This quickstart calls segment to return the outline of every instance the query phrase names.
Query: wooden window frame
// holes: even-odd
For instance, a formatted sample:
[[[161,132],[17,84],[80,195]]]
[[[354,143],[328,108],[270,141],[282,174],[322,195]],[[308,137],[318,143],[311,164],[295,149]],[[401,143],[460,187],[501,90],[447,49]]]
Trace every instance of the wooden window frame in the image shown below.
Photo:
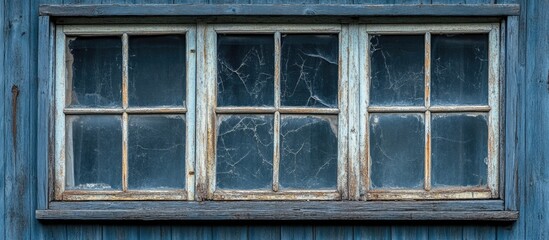
[[[191,25],[171,25],[60,25],[56,27],[55,46],[55,137],[55,160],[54,199],[62,201],[117,200],[194,200],[194,156],[195,150],[194,145],[195,123],[195,76],[196,54],[195,27]],[[159,114],[161,113],[180,114],[185,115],[186,123],[185,156],[186,174],[185,190],[128,190],[128,114]],[[122,180],[122,190],[65,190],[66,175],[66,133],[69,129],[64,122],[67,116],[85,115],[107,115],[122,116]],[[159,34],[185,34],[186,40],[186,92],[185,107],[128,107],[128,101],[128,42],[129,36],[135,36],[158,35]],[[79,36],[120,36],[122,43],[122,106],[118,108],[90,108],[86,107],[72,108],[66,108],[67,77],[66,70],[66,57],[68,53],[67,38]]]
[[[206,167],[197,167],[206,171],[198,171],[199,185],[207,186],[207,194],[201,198],[216,200],[338,200],[345,199],[347,195],[347,143],[346,136],[348,123],[347,118],[347,59],[348,39],[347,28],[339,24],[211,24],[205,28],[204,51],[205,49],[203,85],[198,88],[198,103],[200,109],[208,109],[202,114],[197,114],[198,121],[203,123],[208,128],[198,130],[198,139],[207,139],[207,142],[197,143],[198,152],[205,153],[201,156],[197,156],[197,164],[206,163]],[[280,152],[280,139],[279,134],[281,114],[305,114],[309,115],[322,114],[334,115],[338,116],[338,134],[337,189],[331,190],[278,190],[278,183]],[[216,190],[216,114],[274,114],[274,131],[273,186],[271,191],[261,190]],[[339,73],[338,86],[338,108],[284,107],[280,106],[281,39],[281,35],[287,33],[338,34],[339,42],[338,69]],[[275,63],[274,70],[274,107],[216,107],[217,85],[217,34],[272,34],[274,38]]]
[[[371,9],[366,6],[342,6],[338,7],[299,5],[289,7],[273,5],[238,8],[234,12],[234,6],[209,6],[167,5],[143,6],[132,8],[116,5],[87,6],[42,6],[39,19],[38,72],[39,79],[38,98],[38,129],[37,170],[38,186],[36,218],[44,220],[203,220],[322,220],[367,221],[430,221],[434,220],[502,222],[515,221],[518,217],[516,181],[518,177],[514,172],[518,164],[516,156],[521,154],[521,149],[516,147],[517,140],[500,133],[516,131],[521,126],[514,117],[504,113],[512,112],[516,105],[511,102],[520,99],[520,92],[513,88],[505,88],[505,84],[515,86],[521,81],[516,72],[518,36],[515,30],[518,26],[518,5],[470,6],[436,6],[430,7],[397,5]],[[210,23],[228,23],[231,18],[217,17],[226,14],[239,16],[262,15],[291,16],[304,23],[315,21],[331,23],[340,22],[349,29],[349,47],[361,47],[359,36],[362,23],[372,23],[372,16],[466,16],[461,18],[425,18],[417,23],[487,22],[500,24],[500,74],[497,79],[501,82],[501,102],[500,127],[498,196],[492,199],[472,200],[382,201],[377,200],[356,201],[365,198],[361,185],[360,165],[348,165],[348,195],[347,201],[207,201],[208,185],[201,184],[206,175],[196,177],[195,197],[193,201],[114,201],[110,200],[90,201],[66,201],[56,199],[54,181],[55,153],[54,149],[56,114],[54,103],[56,70],[55,45],[56,30],[63,24],[100,24],[127,23],[135,20],[141,23],[181,23],[177,18],[165,21],[160,18],[127,17],[132,16],[190,16],[186,21],[196,27],[196,35],[205,34],[207,27]],[[360,100],[360,64],[360,53],[349,51],[349,101]],[[360,146],[359,121],[349,121],[347,138]],[[196,85],[204,84],[204,60],[197,56]],[[319,18],[299,16],[308,9],[322,9],[328,17]],[[348,151],[349,159],[360,157],[360,148],[352,148],[350,143]],[[359,104],[348,108],[350,117],[360,115]],[[206,127],[204,122],[196,121],[197,137]],[[358,11],[354,15],[368,18],[347,18],[347,11]],[[287,22],[287,18],[267,20],[264,16],[262,22]],[[199,105],[197,100],[196,115],[205,114]],[[197,163],[196,172],[205,171],[205,166]],[[72,18],[72,17],[108,17],[104,20],[89,18]],[[197,43],[196,52],[203,52],[203,45]],[[207,140],[196,137],[197,142]],[[196,159],[200,158],[201,153],[197,152]],[[245,16],[237,21],[245,21]],[[196,16],[205,16],[197,20]]]
[[[361,172],[366,175],[362,180],[362,200],[392,200],[453,199],[482,199],[499,198],[498,184],[499,180],[499,153],[500,89],[499,73],[500,63],[500,25],[495,23],[468,23],[466,24],[372,24],[362,25],[360,31],[360,39],[366,40],[361,42],[360,52],[369,51],[369,35],[374,34],[386,35],[397,34],[423,34],[425,46],[424,81],[424,106],[415,107],[395,106],[370,106],[369,102],[370,88],[370,54],[360,54],[361,65],[360,72],[361,80],[359,84],[360,124],[360,164]],[[385,189],[375,190],[369,189],[369,170],[372,162],[369,152],[370,141],[369,136],[369,113],[425,113],[425,149],[424,172],[424,188],[420,190],[401,190]],[[431,113],[488,113],[488,140],[487,187],[450,187],[435,189],[431,188]],[[470,34],[481,33],[488,34],[488,97],[488,105],[463,105],[431,106],[430,102],[431,54],[431,36],[433,34]]]

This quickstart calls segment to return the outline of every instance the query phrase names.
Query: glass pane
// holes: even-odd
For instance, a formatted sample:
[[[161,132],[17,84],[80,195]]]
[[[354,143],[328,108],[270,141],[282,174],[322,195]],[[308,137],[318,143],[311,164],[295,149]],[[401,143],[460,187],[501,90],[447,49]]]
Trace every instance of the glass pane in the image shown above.
[[[488,34],[459,34],[457,35],[432,35],[431,82],[431,98],[434,105],[486,104],[488,101]]]
[[[122,100],[121,94],[122,76],[122,43],[120,37],[77,37],[68,40],[67,65],[67,102],[69,107],[114,107],[121,106]]]
[[[401,188],[416,189],[422,189],[424,182],[425,136],[424,118],[423,114],[413,113],[405,113],[403,114],[371,114],[369,119],[370,123],[370,145],[371,163],[370,176],[372,189],[397,189]]]
[[[282,43],[281,64],[281,105],[288,106],[325,107],[337,108],[338,88],[338,57],[339,50],[338,45],[339,39],[337,34],[325,34],[323,35],[283,35],[281,39]]]
[[[304,116],[295,115],[281,117],[280,136],[281,146],[280,153],[281,157],[280,162],[279,178],[280,188],[295,189],[335,189],[337,184],[337,159],[338,155],[337,124],[338,120],[337,116]]]
[[[217,106],[272,106],[274,101],[274,35],[218,35],[217,42],[217,55],[218,59],[217,68]]]
[[[130,106],[182,106],[185,104],[186,62],[186,54],[185,35],[167,35],[163,36],[129,36],[129,71],[128,75],[129,79],[128,98]]]
[[[372,105],[413,105],[415,106],[424,104],[424,50],[424,35],[375,35],[370,37],[370,58],[371,90],[370,101]]]
[[[121,189],[122,173],[122,125],[120,116],[95,115],[95,116],[85,115],[67,117],[66,170],[66,185],[67,189],[91,189],[102,190]]]
[[[216,183],[218,188],[227,189],[272,189],[273,138],[273,116],[257,115],[219,115],[217,122],[217,139],[216,162],[217,166],[216,173]]]
[[[129,189],[155,189],[176,188],[183,189],[185,185],[185,118],[183,115],[138,115],[129,117],[128,132],[128,185]]]
[[[486,115],[482,114],[454,114],[433,114],[432,127],[432,187],[459,186],[481,186],[486,185],[487,181],[488,133],[488,124]]]

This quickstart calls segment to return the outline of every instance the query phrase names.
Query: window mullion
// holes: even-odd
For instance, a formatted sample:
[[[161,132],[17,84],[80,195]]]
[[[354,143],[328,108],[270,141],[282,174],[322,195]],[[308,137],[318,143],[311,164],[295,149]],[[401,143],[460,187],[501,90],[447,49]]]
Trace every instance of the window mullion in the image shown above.
[[[123,70],[122,77],[122,103],[124,111],[122,121],[122,155],[122,190],[126,193],[128,186],[128,113],[125,111],[128,107],[128,36],[125,32],[122,37],[122,66]]]
[[[279,135],[280,127],[280,114],[279,110],[280,106],[280,77],[281,47],[281,33],[277,31],[274,35],[275,49],[275,53],[274,86],[274,102],[276,111],[274,117],[274,126],[273,159],[273,184],[272,188],[276,193],[279,189],[279,174],[280,152],[280,133]]]
[[[430,99],[430,91],[431,69],[431,35],[429,31],[425,35],[425,61],[424,65],[425,87],[425,106],[426,110],[425,115],[425,163],[424,189],[427,191],[431,191],[431,122]]]

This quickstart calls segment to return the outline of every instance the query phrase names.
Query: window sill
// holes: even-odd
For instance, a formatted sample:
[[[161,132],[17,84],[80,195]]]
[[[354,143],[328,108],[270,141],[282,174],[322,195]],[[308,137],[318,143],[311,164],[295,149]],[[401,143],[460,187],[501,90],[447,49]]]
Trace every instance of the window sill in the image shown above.
[[[431,221],[436,220],[459,221],[476,221],[509,222],[517,220],[519,215],[518,211],[504,211],[502,200],[476,201],[406,201],[398,202],[386,201],[366,202],[344,201],[333,202],[319,201],[279,201],[275,202],[241,201],[173,202],[51,202],[49,210],[36,210],[36,218],[42,220],[131,220],[135,221],[168,220],[200,221],[207,220],[306,220],[373,221]]]

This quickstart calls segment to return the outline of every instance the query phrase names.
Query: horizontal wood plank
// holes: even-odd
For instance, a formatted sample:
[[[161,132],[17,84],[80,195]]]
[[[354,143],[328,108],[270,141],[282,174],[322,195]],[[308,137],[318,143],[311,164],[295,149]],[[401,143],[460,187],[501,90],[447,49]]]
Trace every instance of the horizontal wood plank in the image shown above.
[[[437,220],[456,221],[485,221],[504,222],[515,221],[518,217],[518,211],[441,211],[437,212],[425,211],[353,211],[337,212],[325,211],[322,209],[294,209],[290,208],[266,210],[254,209],[243,212],[229,208],[222,210],[212,210],[196,209],[193,211],[149,209],[145,210],[36,210],[36,218],[43,220],[116,220],[149,221],[180,220],[191,221],[216,220],[302,220],[308,221],[313,220],[367,221],[433,221]]]
[[[355,4],[253,4],[220,4],[216,5],[198,4],[172,4],[168,5],[156,4],[141,5],[137,4],[129,5],[120,5],[105,4],[101,5],[40,5],[40,15],[44,15],[64,17],[68,16],[81,17],[112,16],[506,16],[519,14],[520,8],[518,4],[478,4],[416,5],[393,4],[383,5]]]
[[[459,221],[463,220],[476,221],[515,221],[518,217],[518,211],[503,211],[503,201],[499,200],[478,201],[470,200],[466,201],[378,201],[371,202],[343,201],[332,202],[326,201],[226,201],[204,202],[181,202],[161,201],[155,202],[137,201],[115,202],[50,202],[50,209],[36,211],[36,219],[53,220],[362,220],[446,220]]]

